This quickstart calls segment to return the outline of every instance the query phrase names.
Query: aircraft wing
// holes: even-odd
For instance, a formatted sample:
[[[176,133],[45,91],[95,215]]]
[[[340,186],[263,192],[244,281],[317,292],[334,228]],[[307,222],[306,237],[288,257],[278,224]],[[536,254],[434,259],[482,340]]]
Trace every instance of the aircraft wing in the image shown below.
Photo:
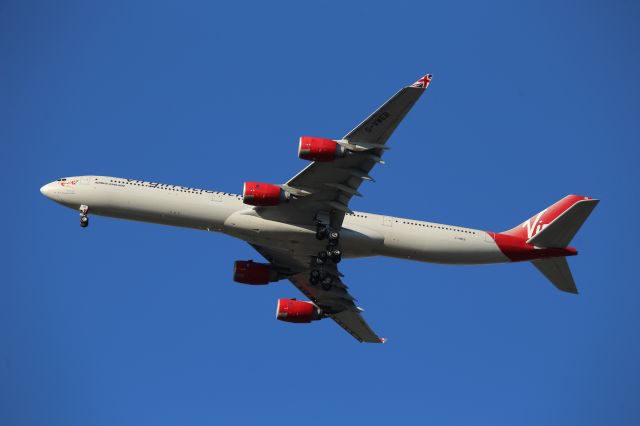
[[[360,342],[379,343],[384,343],[384,339],[379,337],[367,324],[361,314],[362,309],[355,305],[356,299],[349,293],[347,285],[342,282],[342,275],[334,264],[326,265],[324,269],[336,276],[329,290],[324,290],[320,284],[312,285],[308,279],[312,260],[310,256],[294,256],[288,251],[251,245],[276,268],[286,275],[290,281],[328,316]]]
[[[386,147],[387,140],[428,86],[431,80],[429,73],[410,86],[404,87],[339,141],[348,148],[348,155],[331,162],[313,162],[285,184],[283,188],[298,196],[287,205],[280,208],[309,213],[301,216],[313,219],[318,211],[327,211],[330,215],[332,229],[341,229],[345,212],[349,212],[348,202],[354,195],[360,196],[358,189],[363,180],[373,180],[368,174],[377,163],[382,163],[381,157]]]

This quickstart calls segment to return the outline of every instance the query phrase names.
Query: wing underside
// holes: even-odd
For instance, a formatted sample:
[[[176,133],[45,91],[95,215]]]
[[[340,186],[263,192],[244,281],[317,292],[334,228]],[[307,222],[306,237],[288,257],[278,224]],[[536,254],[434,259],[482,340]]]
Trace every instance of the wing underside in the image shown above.
[[[336,277],[330,289],[325,289],[318,284],[312,285],[308,279],[311,268],[311,257],[307,256],[298,257],[279,250],[252,245],[257,251],[275,267],[288,275],[289,281],[322,310],[325,315],[333,320],[360,342],[379,343],[385,342],[367,324],[361,314],[362,309],[355,305],[356,300],[349,292],[347,285],[342,282],[341,274],[335,265],[328,266]]]
[[[348,150],[348,155],[330,162],[313,162],[282,186],[298,194],[304,194],[286,205],[279,206],[273,209],[273,213],[280,216],[287,216],[291,210],[297,212],[299,217],[304,217],[312,221],[316,211],[330,211],[333,227],[339,229],[346,212],[350,212],[348,205],[353,196],[360,196],[358,189],[364,180],[374,180],[369,174],[376,164],[383,163],[382,156],[387,147],[386,142],[425,90],[431,80],[431,76],[427,75],[412,85],[403,88],[343,137],[340,141]]]

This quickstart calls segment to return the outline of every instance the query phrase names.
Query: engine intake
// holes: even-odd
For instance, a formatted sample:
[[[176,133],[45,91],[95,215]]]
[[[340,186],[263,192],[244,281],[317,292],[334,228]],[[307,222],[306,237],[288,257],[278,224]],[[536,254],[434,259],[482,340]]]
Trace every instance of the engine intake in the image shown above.
[[[248,261],[238,261],[234,262],[233,278],[236,282],[245,284],[256,285],[264,285],[277,280],[277,272],[272,268],[270,264],[258,263],[250,260]]]
[[[288,202],[290,198],[290,193],[275,185],[256,182],[245,182],[243,189],[243,202],[246,204],[256,206],[275,206],[284,202]]]
[[[309,323],[312,321],[318,320],[322,318],[322,312],[314,303],[307,301],[300,301],[293,299],[279,299],[277,305],[277,313],[276,318],[282,321],[294,323]]]
[[[298,153],[299,158],[311,161],[326,162],[334,161],[335,159],[344,157],[346,153],[346,149],[335,141],[327,139],[307,136],[300,137]]]

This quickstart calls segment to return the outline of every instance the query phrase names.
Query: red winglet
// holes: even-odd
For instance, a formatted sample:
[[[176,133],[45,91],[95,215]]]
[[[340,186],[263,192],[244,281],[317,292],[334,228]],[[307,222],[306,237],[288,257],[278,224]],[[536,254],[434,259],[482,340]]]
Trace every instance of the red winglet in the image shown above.
[[[421,78],[409,87],[421,88],[426,89],[431,81],[432,77],[432,75],[431,74],[427,74]]]

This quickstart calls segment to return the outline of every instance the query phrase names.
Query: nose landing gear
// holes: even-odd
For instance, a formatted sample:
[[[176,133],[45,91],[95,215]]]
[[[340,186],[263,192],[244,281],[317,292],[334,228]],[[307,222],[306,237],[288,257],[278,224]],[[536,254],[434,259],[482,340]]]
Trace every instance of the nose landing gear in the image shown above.
[[[88,213],[89,207],[85,205],[81,205],[79,210],[80,212],[80,226],[84,228],[88,226],[89,224],[89,220]]]

